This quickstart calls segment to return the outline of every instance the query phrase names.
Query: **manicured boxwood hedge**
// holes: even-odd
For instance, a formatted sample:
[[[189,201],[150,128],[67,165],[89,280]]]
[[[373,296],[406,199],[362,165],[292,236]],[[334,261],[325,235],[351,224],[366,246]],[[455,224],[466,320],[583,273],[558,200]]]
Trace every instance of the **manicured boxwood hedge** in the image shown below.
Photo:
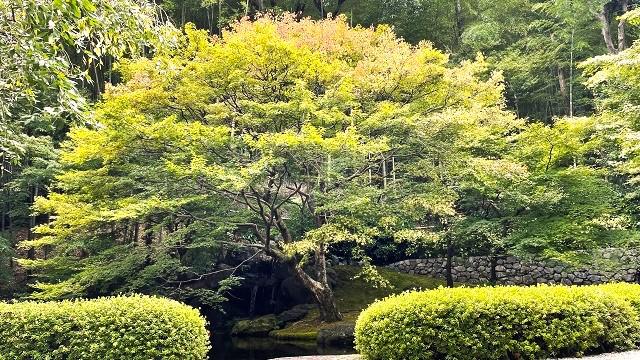
[[[197,310],[175,301],[168,299],[136,295],[88,300],[78,300],[42,303],[28,302],[9,304],[0,302],[0,353],[6,359],[22,360],[57,359],[123,360],[150,359],[201,360],[206,358],[209,347],[209,341],[204,319]]]
[[[560,356],[581,355],[585,353],[630,349],[637,347],[640,341],[640,285],[630,284],[611,284],[607,285],[576,287],[558,286],[474,288],[439,289],[422,292],[410,292],[390,297],[375,303],[360,314],[356,326],[356,348],[368,360],[467,359],[536,359]]]

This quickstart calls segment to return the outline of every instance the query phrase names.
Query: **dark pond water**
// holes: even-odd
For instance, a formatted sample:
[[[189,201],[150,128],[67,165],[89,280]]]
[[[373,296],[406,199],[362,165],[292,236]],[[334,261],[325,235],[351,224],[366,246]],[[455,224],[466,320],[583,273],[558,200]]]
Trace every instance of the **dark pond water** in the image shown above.
[[[279,341],[268,338],[237,338],[226,335],[216,335],[212,341],[212,350],[209,356],[209,360],[264,360],[282,357],[302,356],[313,355],[327,355],[350,354],[356,353],[353,349],[343,348],[328,348],[320,347],[314,342],[299,342]]]

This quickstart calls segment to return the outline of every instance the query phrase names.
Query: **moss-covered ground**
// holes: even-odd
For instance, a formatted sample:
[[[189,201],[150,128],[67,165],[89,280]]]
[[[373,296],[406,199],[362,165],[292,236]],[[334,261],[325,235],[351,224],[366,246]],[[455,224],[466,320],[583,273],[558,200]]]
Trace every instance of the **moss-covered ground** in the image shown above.
[[[354,323],[361,311],[376,300],[397,293],[412,289],[431,289],[446,285],[444,281],[424,276],[401,273],[384,268],[377,268],[380,275],[390,282],[393,287],[377,287],[361,279],[354,278],[360,270],[356,267],[350,266],[339,266],[334,268],[337,276],[337,281],[334,291],[338,307],[344,317],[341,322],[328,324],[321,321],[317,310],[313,310],[303,319],[291,324],[285,328],[271,332],[270,336],[282,340],[316,340],[318,331],[326,327],[331,327],[342,324]]]

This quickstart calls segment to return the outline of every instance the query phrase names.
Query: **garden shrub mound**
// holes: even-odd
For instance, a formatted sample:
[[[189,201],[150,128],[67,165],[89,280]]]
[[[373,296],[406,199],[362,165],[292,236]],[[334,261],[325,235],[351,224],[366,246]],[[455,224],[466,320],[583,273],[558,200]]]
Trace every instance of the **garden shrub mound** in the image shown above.
[[[205,320],[196,309],[169,299],[136,295],[88,300],[75,300],[42,303],[28,302],[9,304],[0,302],[0,353],[6,359],[92,359],[128,360],[143,359],[151,359],[200,360],[205,359],[209,348],[209,342]]]
[[[460,288],[448,289],[443,288],[421,292],[411,292],[389,297],[373,304],[361,313],[356,323],[356,349],[368,360],[466,359],[538,359],[552,357],[573,356],[587,353],[631,349],[637,346],[640,339],[640,285],[628,284],[611,284],[607,285],[576,287],[561,286]]]

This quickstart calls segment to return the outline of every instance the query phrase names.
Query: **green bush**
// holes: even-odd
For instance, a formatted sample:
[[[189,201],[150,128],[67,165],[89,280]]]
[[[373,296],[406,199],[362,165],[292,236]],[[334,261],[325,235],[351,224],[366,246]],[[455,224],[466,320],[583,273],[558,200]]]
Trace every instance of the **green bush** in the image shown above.
[[[0,353],[7,359],[24,360],[52,359],[89,359],[116,360],[155,359],[198,360],[205,359],[209,348],[209,340],[204,319],[197,310],[175,301],[168,299],[136,295],[130,296],[103,298],[95,300],[78,300],[42,303],[28,302],[12,304],[0,303]]]
[[[577,287],[557,286],[436,289],[424,292],[410,292],[390,297],[373,304],[359,315],[356,326],[356,348],[367,360],[464,359],[536,359],[559,356],[581,355],[585,353],[629,349],[637,346],[640,339],[640,285],[626,284]]]

